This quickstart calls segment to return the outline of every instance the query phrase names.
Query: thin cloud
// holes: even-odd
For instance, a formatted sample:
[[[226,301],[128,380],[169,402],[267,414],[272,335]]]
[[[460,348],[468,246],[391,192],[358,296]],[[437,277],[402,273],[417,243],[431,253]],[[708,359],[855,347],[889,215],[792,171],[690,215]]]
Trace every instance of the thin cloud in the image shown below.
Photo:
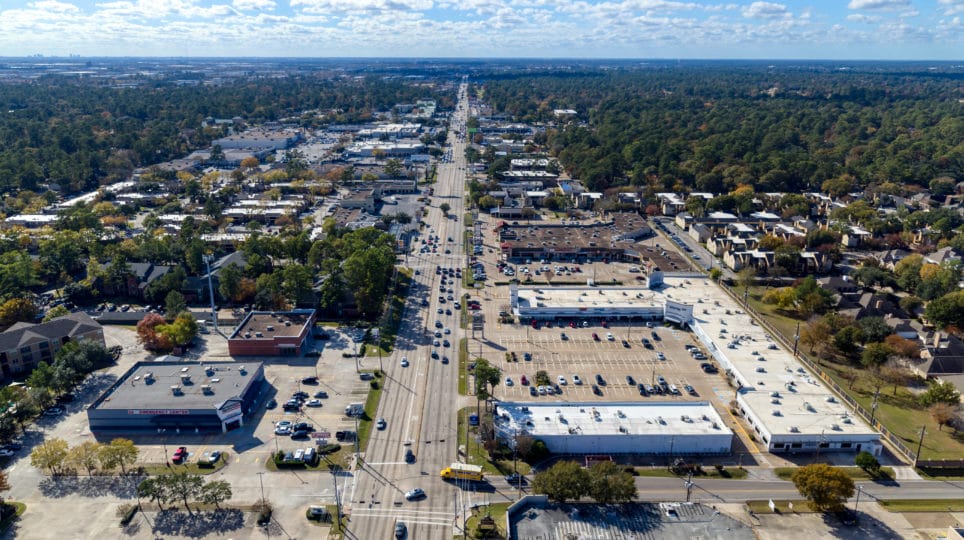
[[[851,0],[848,5],[848,8],[854,10],[862,9],[877,10],[894,10],[903,8],[909,6],[910,4],[909,0]]]
[[[757,1],[743,9],[742,13],[744,17],[748,18],[763,19],[770,19],[786,17],[790,15],[785,5],[767,2]]]

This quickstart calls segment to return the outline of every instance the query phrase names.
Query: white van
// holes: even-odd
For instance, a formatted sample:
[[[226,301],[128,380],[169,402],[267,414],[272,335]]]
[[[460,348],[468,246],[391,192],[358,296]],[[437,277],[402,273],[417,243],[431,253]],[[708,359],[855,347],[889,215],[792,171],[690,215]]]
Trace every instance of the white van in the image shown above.
[[[309,464],[313,463],[315,459],[317,454],[315,448],[308,447],[304,450],[303,459],[304,462]]]

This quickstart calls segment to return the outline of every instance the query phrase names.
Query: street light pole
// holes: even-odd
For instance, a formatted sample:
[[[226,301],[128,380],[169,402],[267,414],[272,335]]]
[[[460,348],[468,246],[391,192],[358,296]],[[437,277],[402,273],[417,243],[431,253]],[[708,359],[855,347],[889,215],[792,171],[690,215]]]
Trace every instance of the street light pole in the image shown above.
[[[798,321],[795,334],[794,337],[794,343],[793,356],[796,357],[797,355],[799,339],[800,339],[800,322]]]
[[[859,518],[859,514],[857,512],[858,507],[861,493],[863,488],[859,485],[856,486],[857,491],[857,495],[855,503],[854,511],[855,515],[855,520]]]

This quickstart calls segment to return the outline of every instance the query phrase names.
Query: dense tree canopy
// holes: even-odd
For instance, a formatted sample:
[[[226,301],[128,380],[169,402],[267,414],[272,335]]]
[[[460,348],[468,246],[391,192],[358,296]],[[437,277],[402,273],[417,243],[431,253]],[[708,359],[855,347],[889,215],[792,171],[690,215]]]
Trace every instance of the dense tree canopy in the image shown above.
[[[485,99],[494,109],[524,121],[552,121],[554,108],[575,108],[580,120],[548,133],[547,145],[569,172],[595,190],[626,183],[674,190],[677,184],[702,191],[725,192],[750,181],[758,191],[800,192],[824,187],[839,194],[874,183],[888,182],[926,187],[936,178],[959,176],[964,160],[958,141],[964,140],[964,125],[956,109],[957,81],[934,73],[857,70],[843,72],[816,66],[806,69],[752,65],[719,65],[657,69],[589,71],[560,74],[507,76],[485,83]]]

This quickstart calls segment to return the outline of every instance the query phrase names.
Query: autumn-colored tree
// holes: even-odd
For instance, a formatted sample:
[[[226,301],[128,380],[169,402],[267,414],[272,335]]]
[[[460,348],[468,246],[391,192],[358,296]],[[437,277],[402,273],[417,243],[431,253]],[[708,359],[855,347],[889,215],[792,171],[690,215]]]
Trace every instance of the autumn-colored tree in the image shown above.
[[[896,334],[891,334],[884,339],[884,343],[892,349],[895,355],[906,358],[917,358],[920,354],[920,347],[916,342],[902,337]]]
[[[942,427],[952,421],[956,416],[959,407],[943,402],[939,402],[930,406],[928,409],[934,421],[938,423],[939,431],[942,431]]]
[[[166,351],[171,349],[172,345],[168,338],[157,331],[157,327],[167,324],[162,315],[155,313],[148,313],[136,326],[138,340],[147,350],[156,351]]]
[[[12,298],[0,305],[0,328],[6,328],[18,322],[34,322],[38,314],[38,308],[32,301],[26,298]]]
[[[249,156],[241,160],[240,167],[243,169],[252,169],[258,167],[260,163],[257,157],[253,156]]]
[[[834,510],[842,507],[844,501],[853,496],[855,488],[853,480],[842,469],[826,464],[818,463],[801,467],[794,472],[791,479],[801,494],[810,502],[812,507],[819,511]]]

